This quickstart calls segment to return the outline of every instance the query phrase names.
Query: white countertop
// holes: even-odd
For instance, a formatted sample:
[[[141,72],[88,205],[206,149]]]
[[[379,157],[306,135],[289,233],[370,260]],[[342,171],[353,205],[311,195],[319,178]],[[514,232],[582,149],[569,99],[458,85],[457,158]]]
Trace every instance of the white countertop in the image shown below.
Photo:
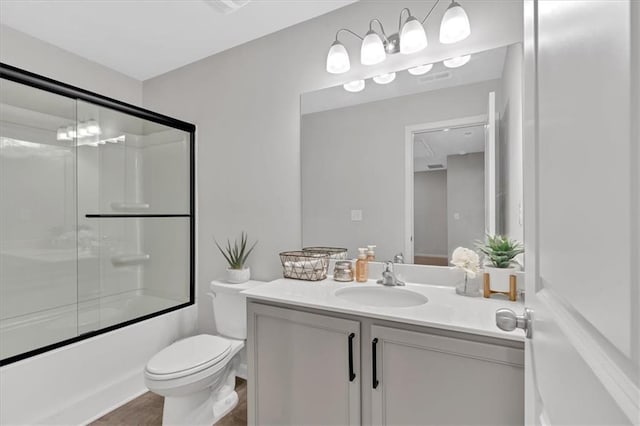
[[[512,302],[505,299],[488,299],[481,297],[466,297],[455,294],[455,287],[408,283],[405,287],[389,287],[388,291],[402,291],[406,289],[421,293],[429,299],[426,304],[410,307],[392,307],[366,306],[344,300],[334,294],[337,289],[354,286],[377,285],[373,279],[365,283],[341,283],[329,279],[314,282],[282,278],[247,290],[242,293],[253,300],[274,302],[392,321],[499,338],[514,341],[524,341],[524,332],[518,329],[511,332],[502,331],[495,325],[495,311],[500,308],[510,308],[520,316],[525,309],[521,302]]]

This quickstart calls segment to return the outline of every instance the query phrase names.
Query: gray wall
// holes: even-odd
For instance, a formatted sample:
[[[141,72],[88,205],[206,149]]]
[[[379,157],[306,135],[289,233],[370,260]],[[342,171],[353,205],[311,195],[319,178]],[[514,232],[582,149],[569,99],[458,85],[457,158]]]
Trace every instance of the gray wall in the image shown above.
[[[473,153],[471,154],[448,156],[447,161],[447,199],[448,221],[448,237],[449,259],[454,249],[461,246],[473,249],[476,241],[484,239],[485,220],[484,211],[484,153]]]
[[[438,170],[435,171],[414,172],[414,251],[415,255],[448,256],[447,209],[447,170]]]
[[[500,128],[499,135],[501,162],[500,191],[500,200],[503,205],[504,216],[502,222],[504,234],[519,241],[523,241],[523,224],[519,213],[522,207],[523,194],[522,121],[522,65],[523,55],[521,43],[508,47],[502,79],[501,96]]]
[[[302,245],[335,245],[348,248],[353,255],[357,248],[376,243],[378,259],[392,259],[395,253],[404,251],[405,126],[485,114],[488,92],[497,90],[501,82],[494,80],[485,82],[427,92],[311,114],[302,116],[301,149],[302,175]],[[364,219],[360,222],[351,222],[350,213],[351,209],[362,209]]]
[[[473,33],[465,42],[454,46],[432,42],[428,48],[416,55],[395,55],[376,68],[359,65],[359,41],[345,37],[344,42],[351,55],[352,71],[342,75],[330,75],[325,70],[326,54],[338,28],[347,27],[364,33],[370,18],[376,17],[393,27],[402,6],[395,1],[363,1],[237,47],[144,82],[144,103],[147,107],[197,124],[199,198],[198,203],[199,230],[198,261],[201,330],[210,331],[213,327],[210,299],[206,296],[209,282],[223,274],[225,264],[213,243],[213,235],[220,239],[234,236],[245,230],[260,242],[249,261],[255,279],[270,280],[282,275],[277,252],[298,247],[301,243],[300,128],[300,94],[383,72],[444,59],[452,55],[481,51],[519,41],[522,37],[522,6],[520,2],[500,2],[480,0],[464,5],[473,22]],[[411,11],[422,16],[432,6],[428,3],[416,3]],[[438,37],[438,25],[428,25],[428,39],[435,41]],[[437,16],[442,16],[444,5],[438,8]]]
[[[45,42],[0,24],[0,61],[47,77],[135,105],[142,105],[142,82]]]

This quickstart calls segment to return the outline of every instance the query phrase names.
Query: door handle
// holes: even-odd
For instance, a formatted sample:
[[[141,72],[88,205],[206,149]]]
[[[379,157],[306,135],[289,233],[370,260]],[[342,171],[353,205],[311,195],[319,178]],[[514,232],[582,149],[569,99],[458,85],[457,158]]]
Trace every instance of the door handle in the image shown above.
[[[372,385],[373,389],[374,389],[378,388],[379,382],[377,378],[377,348],[378,338],[374,338],[372,341]]]
[[[356,374],[354,373],[353,360],[353,340],[355,336],[355,334],[354,333],[350,333],[348,337],[348,359],[349,377],[349,381],[352,382],[356,378]]]
[[[512,331],[519,328],[525,331],[527,339],[532,337],[532,317],[533,311],[525,307],[523,315],[517,315],[513,310],[506,308],[501,308],[496,311],[496,323],[497,327],[505,331]]]

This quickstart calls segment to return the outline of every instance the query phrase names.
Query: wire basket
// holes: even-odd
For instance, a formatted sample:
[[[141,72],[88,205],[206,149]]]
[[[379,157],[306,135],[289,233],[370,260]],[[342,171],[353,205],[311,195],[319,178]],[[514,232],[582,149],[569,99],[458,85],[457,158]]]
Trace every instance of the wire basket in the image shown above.
[[[289,278],[301,280],[316,281],[326,279],[329,262],[329,258],[328,254],[308,251],[289,251],[280,253],[280,257],[283,268],[283,274],[285,278]]]
[[[305,252],[320,253],[329,255],[329,259],[336,260],[346,260],[348,256],[348,251],[346,248],[332,247],[323,247],[320,246],[316,247],[306,247],[302,249]]]

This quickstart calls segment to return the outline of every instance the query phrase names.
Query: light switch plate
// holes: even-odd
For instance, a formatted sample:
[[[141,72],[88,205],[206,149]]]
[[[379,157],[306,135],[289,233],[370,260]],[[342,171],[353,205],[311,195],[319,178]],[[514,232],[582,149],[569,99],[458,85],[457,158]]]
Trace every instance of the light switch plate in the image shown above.
[[[362,210],[351,210],[351,220],[354,221],[362,221],[363,217],[363,215]]]

